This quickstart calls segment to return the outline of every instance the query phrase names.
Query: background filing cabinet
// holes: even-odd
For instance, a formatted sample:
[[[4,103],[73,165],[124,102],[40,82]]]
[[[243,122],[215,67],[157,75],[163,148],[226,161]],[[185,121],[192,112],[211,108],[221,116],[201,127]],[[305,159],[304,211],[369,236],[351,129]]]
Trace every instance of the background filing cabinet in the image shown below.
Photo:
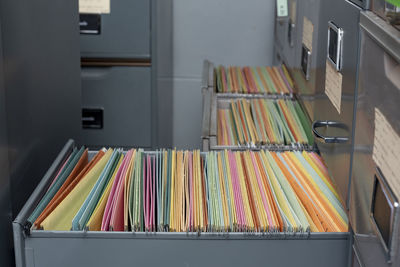
[[[111,13],[98,15],[94,14],[81,14],[81,36],[80,40],[82,68],[81,76],[82,82],[82,127],[83,143],[92,147],[113,146],[153,148],[161,146],[168,147],[172,146],[172,16],[172,1],[168,0],[120,0],[111,2]],[[98,28],[98,32],[88,31],[88,27],[83,27],[87,21],[91,26],[91,30]]]
[[[398,202],[400,198],[398,163],[400,150],[400,120],[399,116],[400,88],[400,32],[372,12],[362,12],[360,21],[361,29],[361,41],[356,118],[353,165],[351,186],[350,219],[355,235],[355,243],[360,260],[365,267],[374,266],[400,266],[400,227]]]

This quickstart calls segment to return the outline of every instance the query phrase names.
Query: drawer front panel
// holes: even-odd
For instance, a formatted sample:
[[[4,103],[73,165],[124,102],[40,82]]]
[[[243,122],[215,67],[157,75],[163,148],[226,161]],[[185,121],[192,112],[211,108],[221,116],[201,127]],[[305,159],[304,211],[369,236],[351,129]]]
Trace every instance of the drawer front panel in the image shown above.
[[[82,70],[82,106],[89,109],[102,110],[103,116],[102,128],[83,129],[83,142],[89,146],[128,146],[151,147],[151,69],[143,67],[84,67]]]

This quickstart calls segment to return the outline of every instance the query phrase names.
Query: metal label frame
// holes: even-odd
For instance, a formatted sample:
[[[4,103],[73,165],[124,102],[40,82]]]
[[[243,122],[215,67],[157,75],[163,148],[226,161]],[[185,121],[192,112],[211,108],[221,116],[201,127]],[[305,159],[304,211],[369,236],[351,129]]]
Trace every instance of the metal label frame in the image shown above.
[[[305,77],[305,78],[308,82],[310,79],[311,62],[311,58],[312,54],[310,50],[303,44],[302,44],[301,63],[301,68]]]
[[[399,226],[399,217],[400,209],[398,200],[391,190],[378,166],[376,168],[374,183],[372,193],[372,197],[370,209],[370,218],[373,229],[376,235],[380,241],[384,250],[386,254],[388,263],[390,263],[394,256],[398,244],[396,237],[398,236]],[[390,224],[388,246],[383,237],[376,221],[374,217],[374,206],[376,194],[377,186],[379,182],[383,193],[389,205],[391,211],[390,220]]]
[[[342,50],[343,42],[343,29],[339,27],[334,23],[330,20],[328,23],[328,34],[327,53],[327,57],[330,62],[335,68],[338,71],[340,71],[342,67],[342,54],[343,48]],[[331,30],[332,30],[337,33],[336,53],[336,57],[334,62],[332,58],[331,58],[329,54],[331,38]]]

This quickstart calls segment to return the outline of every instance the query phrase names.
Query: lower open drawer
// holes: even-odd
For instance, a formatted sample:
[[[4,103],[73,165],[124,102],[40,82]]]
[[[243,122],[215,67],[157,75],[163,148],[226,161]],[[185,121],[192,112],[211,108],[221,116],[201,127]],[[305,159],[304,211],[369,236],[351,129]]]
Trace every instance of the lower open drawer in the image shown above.
[[[294,233],[231,233],[184,233],[163,232],[151,233],[79,231],[52,231],[32,230],[27,222],[28,218],[51,182],[54,175],[74,147],[74,143],[71,139],[65,146],[39,184],[13,223],[16,262],[17,266],[126,266],[130,265],[141,266],[264,266],[347,266],[350,249],[350,233],[314,233],[310,232]]]

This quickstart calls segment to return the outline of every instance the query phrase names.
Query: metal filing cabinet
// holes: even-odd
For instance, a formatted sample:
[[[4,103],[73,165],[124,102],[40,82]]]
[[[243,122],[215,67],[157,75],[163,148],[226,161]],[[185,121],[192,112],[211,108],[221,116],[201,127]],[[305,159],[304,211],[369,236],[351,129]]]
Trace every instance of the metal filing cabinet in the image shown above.
[[[361,44],[355,131],[353,165],[351,186],[350,219],[355,235],[355,243],[361,264],[365,267],[400,266],[400,213],[399,209],[400,191],[399,183],[400,179],[399,169],[400,137],[400,110],[399,106],[400,98],[400,31],[373,13],[369,12],[362,12],[360,21],[361,29]]]
[[[319,36],[320,40],[318,49],[323,58],[323,65],[318,68],[317,75],[321,80],[316,88],[317,90],[317,96],[315,101],[313,131],[316,138],[316,143],[327,165],[334,180],[335,180],[342,198],[347,206],[351,164],[352,148],[353,139],[352,141],[354,114],[354,105],[357,94],[356,86],[359,43],[359,27],[358,25],[361,8],[345,0],[339,1],[322,1],[320,27],[324,29]]]
[[[172,0],[119,0],[111,2],[111,13],[98,15],[94,14],[82,14],[80,19],[81,31],[80,46],[81,44],[82,84],[82,132],[84,143],[91,147],[114,146],[156,148],[161,144],[165,146],[172,146],[172,55]]]

